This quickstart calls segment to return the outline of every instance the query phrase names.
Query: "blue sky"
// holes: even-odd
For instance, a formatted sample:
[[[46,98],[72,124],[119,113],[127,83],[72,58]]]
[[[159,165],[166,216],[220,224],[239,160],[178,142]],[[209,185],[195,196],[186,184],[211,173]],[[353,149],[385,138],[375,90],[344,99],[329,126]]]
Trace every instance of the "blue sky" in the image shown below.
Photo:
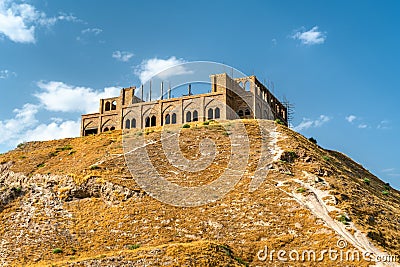
[[[0,0],[0,152],[5,152],[22,141],[51,139],[78,135],[80,114],[96,111],[99,97],[107,97],[117,94],[120,87],[139,85],[145,74],[173,64],[201,60],[220,62],[232,66],[249,75],[254,74],[274,87],[274,92],[280,99],[284,96],[295,104],[293,128],[308,137],[314,136],[323,147],[343,152],[395,187],[400,188],[400,170],[398,155],[400,147],[398,103],[399,99],[400,39],[398,32],[400,1],[129,1],[16,1]]]

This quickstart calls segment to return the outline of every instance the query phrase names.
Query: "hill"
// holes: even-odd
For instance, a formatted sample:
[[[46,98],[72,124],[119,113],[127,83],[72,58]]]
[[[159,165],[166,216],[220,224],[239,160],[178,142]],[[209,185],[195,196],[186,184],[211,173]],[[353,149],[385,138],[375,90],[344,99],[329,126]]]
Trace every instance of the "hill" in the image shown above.
[[[341,266],[370,266],[370,259],[392,262],[380,264],[395,266],[400,258],[400,193],[341,153],[324,149],[286,127],[270,121],[254,120],[224,122],[192,123],[189,129],[174,125],[164,131],[157,127],[123,133],[115,131],[93,136],[21,144],[14,150],[0,156],[0,263],[5,266],[263,266]],[[195,171],[184,168],[188,158],[196,163]]]

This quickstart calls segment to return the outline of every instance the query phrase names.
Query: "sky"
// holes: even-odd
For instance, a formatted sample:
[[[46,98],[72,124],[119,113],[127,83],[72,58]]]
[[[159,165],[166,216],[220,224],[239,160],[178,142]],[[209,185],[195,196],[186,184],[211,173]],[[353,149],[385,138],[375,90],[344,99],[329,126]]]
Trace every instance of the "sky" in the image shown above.
[[[0,0],[0,153],[8,151],[21,142],[79,136],[80,114],[97,111],[99,98],[117,96],[121,87],[138,86],[153,74],[173,65],[194,61],[211,61],[229,65],[248,75],[255,75],[267,84],[276,96],[288,99],[295,107],[292,123],[292,128],[307,137],[314,137],[322,147],[340,151],[351,157],[373,173],[396,188],[400,189],[399,140],[400,115],[398,110],[400,66],[399,1],[339,1],[232,1],[124,1],[120,0],[108,1],[58,1],[34,0],[18,1]]]

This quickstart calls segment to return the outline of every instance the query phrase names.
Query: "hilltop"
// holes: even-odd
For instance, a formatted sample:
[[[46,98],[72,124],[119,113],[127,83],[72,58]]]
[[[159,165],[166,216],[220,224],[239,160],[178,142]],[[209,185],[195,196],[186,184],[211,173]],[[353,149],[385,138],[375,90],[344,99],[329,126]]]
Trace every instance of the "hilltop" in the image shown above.
[[[6,266],[162,266],[287,266],[288,262],[278,261],[276,251],[272,262],[269,257],[262,259],[260,251],[266,247],[270,250],[300,251],[338,249],[339,243],[345,252],[353,250],[383,255],[396,255],[400,250],[400,193],[342,153],[323,149],[298,133],[271,121],[257,120],[242,120],[225,122],[193,123],[187,128],[176,125],[163,133],[161,126],[128,132],[114,131],[97,135],[42,142],[30,142],[19,145],[16,149],[1,155],[0,160],[0,263]],[[204,186],[213,182],[228,168],[244,166],[243,176],[225,196],[204,205],[183,206],[166,204],[149,195],[133,178],[129,169],[143,164],[124,154],[124,147],[137,157],[145,150],[154,168],[169,181],[184,187]],[[194,172],[183,171],[170,163],[160,140],[165,139],[166,144],[173,146],[173,135],[179,132],[179,139],[176,144],[187,159],[196,160],[202,157],[202,139],[212,140],[215,145],[205,144],[216,151],[212,162],[206,169]],[[309,261],[290,261],[292,266],[336,266],[343,265],[370,266],[367,260],[337,262],[325,257],[321,262]],[[234,137],[234,132],[240,123],[244,123],[249,142],[247,149],[241,135]],[[154,179],[153,170],[148,170],[149,179]],[[249,159],[240,153],[247,150]],[[178,157],[173,150],[170,155]],[[144,141],[141,148],[136,145]],[[230,160],[236,157],[233,165]],[[238,154],[232,153],[234,147]]]

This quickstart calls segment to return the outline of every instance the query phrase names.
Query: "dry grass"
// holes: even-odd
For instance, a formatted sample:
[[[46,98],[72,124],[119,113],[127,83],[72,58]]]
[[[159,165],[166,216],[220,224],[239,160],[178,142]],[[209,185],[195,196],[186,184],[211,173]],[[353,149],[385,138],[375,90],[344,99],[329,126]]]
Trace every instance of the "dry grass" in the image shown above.
[[[56,216],[39,212],[46,203],[31,203],[36,210],[29,219],[28,225],[38,227],[38,231],[28,230],[24,224],[16,224],[14,219],[21,209],[19,200],[11,203],[0,213],[0,237],[17,236],[21,230],[44,242],[35,243],[29,238],[22,238],[18,242],[10,239],[20,250],[14,252],[13,265],[29,264],[55,264],[61,266],[71,262],[120,256],[125,260],[154,257],[149,256],[154,249],[162,247],[161,258],[166,261],[176,258],[179,264],[187,263],[188,258],[196,258],[200,266],[241,266],[237,258],[255,265],[266,264],[257,260],[257,252],[266,246],[272,249],[299,250],[313,249],[318,250],[327,249],[337,243],[338,235],[276,186],[280,182],[286,182],[285,190],[296,191],[299,186],[290,180],[294,177],[302,179],[304,171],[318,175],[331,184],[331,191],[338,200],[337,206],[348,213],[355,224],[372,238],[376,245],[392,253],[400,251],[400,225],[399,193],[392,189],[387,197],[382,194],[384,183],[357,164],[338,152],[326,151],[285,127],[277,125],[278,131],[286,138],[278,142],[281,148],[295,153],[298,157],[291,163],[283,161],[277,162],[265,181],[255,192],[249,192],[248,187],[256,169],[262,144],[257,120],[245,120],[250,142],[250,157],[245,175],[232,191],[222,199],[204,206],[187,208],[166,205],[147,195],[136,197],[117,203],[109,203],[99,198],[78,199],[62,203],[64,213]],[[129,172],[124,161],[121,132],[115,131],[100,135],[44,142],[32,142],[0,156],[0,162],[14,162],[12,170],[26,175],[45,174],[70,175],[79,185],[91,177],[96,177],[98,183],[109,182],[134,190],[141,191]],[[185,173],[169,165],[158,142],[148,147],[154,166],[171,181],[186,186],[204,185],[217,178],[229,160],[230,146],[229,137],[218,123],[207,126],[193,123],[190,129],[182,129],[179,144],[184,155],[191,159],[199,158],[199,141],[203,138],[210,138],[215,142],[218,153],[212,165],[203,173]],[[147,140],[160,138],[160,128],[154,128],[142,133]],[[138,250],[126,251],[129,244],[142,244]],[[333,262],[323,261],[317,266],[331,266]],[[62,247],[63,253],[55,254],[51,250]],[[48,221],[55,227],[54,231],[47,231]],[[233,254],[225,252],[222,245],[229,246]],[[57,188],[61,195],[69,190],[65,188]],[[370,185],[366,185],[362,180],[366,177],[370,179]],[[358,262],[357,266],[368,266],[368,262]],[[21,199],[29,202],[29,193]],[[275,262],[276,266],[287,266],[283,263]],[[179,174],[173,175],[171,169]]]

